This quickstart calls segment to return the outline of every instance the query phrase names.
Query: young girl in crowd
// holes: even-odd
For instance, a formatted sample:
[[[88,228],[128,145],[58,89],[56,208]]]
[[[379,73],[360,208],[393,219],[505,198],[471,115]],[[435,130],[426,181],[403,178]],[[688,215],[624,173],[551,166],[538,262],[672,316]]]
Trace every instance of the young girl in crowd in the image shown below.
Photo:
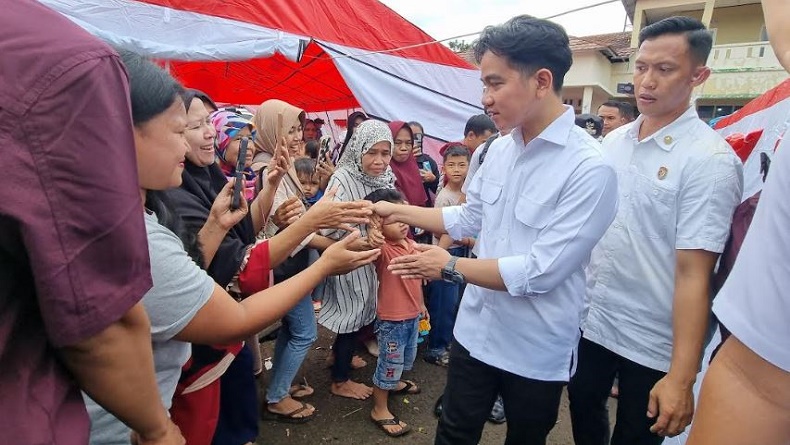
[[[344,275],[330,277],[326,280],[322,300],[322,306],[318,321],[324,326],[337,334],[333,347],[335,358],[331,371],[332,377],[331,392],[336,395],[357,399],[367,399],[372,393],[372,387],[349,380],[358,331],[362,328],[371,325],[375,319],[376,297],[378,284],[373,266],[369,265]],[[392,137],[387,125],[379,121],[370,120],[361,123],[351,139],[328,185],[330,190],[337,187],[336,201],[353,201],[361,199],[377,189],[393,189],[395,179],[389,166],[392,151]],[[337,230],[326,230],[323,234],[333,239],[340,239],[345,232]],[[366,237],[355,242],[355,248],[364,249],[372,248]],[[367,226],[359,228],[363,235],[367,236]]]
[[[155,368],[163,404],[169,408],[183,366],[190,354],[190,343],[221,344],[237,342],[262,329],[279,318],[326,275],[345,272],[375,260],[379,251],[353,252],[347,248],[358,238],[355,234],[332,246],[317,263],[294,279],[263,292],[255,293],[241,303],[237,302],[194,262],[211,263],[220,244],[229,230],[247,215],[249,208],[245,200],[238,210],[229,209],[233,182],[228,182],[218,195],[203,228],[197,236],[183,229],[178,218],[168,207],[167,200],[159,191],[180,185],[185,158],[189,148],[183,136],[188,123],[180,85],[161,68],[135,54],[125,52],[122,56],[129,75],[138,175],[148,238],[153,287],[142,299],[151,323]],[[91,442],[105,444],[128,444],[130,432],[123,423],[88,399],[88,406],[91,417]],[[317,220],[335,219],[335,225],[341,225],[341,214],[349,211],[361,216],[370,212],[365,203],[355,204],[344,210],[326,201],[310,210]],[[285,169],[284,157],[279,157],[272,163],[272,169]]]
[[[423,298],[421,280],[403,279],[387,270],[392,258],[418,253],[415,242],[408,238],[409,225],[397,222],[380,226],[380,231],[385,241],[380,245],[381,255],[375,264],[379,281],[378,290],[376,331],[379,348],[381,352],[378,357],[376,370],[373,377],[374,389],[373,393],[374,407],[371,412],[371,420],[388,435],[392,437],[398,437],[410,432],[410,427],[391,413],[388,406],[388,394],[418,394],[421,390],[413,381],[401,380],[402,372],[411,370],[417,353],[418,327],[420,319],[429,317]],[[403,197],[398,191],[389,189],[380,189],[368,195],[365,199],[374,203],[384,201],[400,204],[405,204]]]
[[[278,334],[275,346],[272,371],[266,393],[267,406],[263,417],[288,422],[303,422],[312,418],[315,408],[308,405],[306,410],[302,410],[302,404],[292,398],[292,384],[311,346],[318,336],[311,293],[314,286],[305,292],[297,305],[287,313],[283,320],[283,327]],[[254,158],[253,167],[263,166],[260,175],[265,175],[266,167],[273,157],[279,144],[288,148],[289,154],[299,149],[303,137],[302,128],[305,118],[305,111],[279,100],[268,100],[257,109],[254,120],[256,135],[254,142],[257,153]],[[303,201],[305,197],[296,170],[291,165],[276,190],[273,208],[285,208],[287,213],[280,219],[275,212],[262,233],[269,239],[290,225],[294,217],[298,218],[306,209]],[[320,250],[328,248],[334,241],[311,232],[304,238],[282,265],[274,270],[275,283],[289,279],[309,266],[309,247]],[[300,397],[313,394],[313,388],[303,386],[297,390]],[[280,115],[284,128],[278,128]],[[282,140],[277,140],[279,134]]]

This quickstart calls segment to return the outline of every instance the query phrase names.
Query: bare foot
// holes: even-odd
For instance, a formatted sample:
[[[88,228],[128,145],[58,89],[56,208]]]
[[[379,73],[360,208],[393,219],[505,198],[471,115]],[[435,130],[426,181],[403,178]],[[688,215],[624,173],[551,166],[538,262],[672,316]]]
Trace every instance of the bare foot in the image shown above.
[[[351,362],[352,369],[356,370],[363,368],[367,366],[367,362],[357,355],[352,356],[352,364]],[[333,366],[335,359],[334,353],[331,353],[326,359],[326,367],[330,367]]]
[[[352,369],[359,369],[363,368],[367,366],[367,362],[357,355],[352,356]]]
[[[396,423],[392,422],[392,424],[381,422],[382,421],[397,419],[388,409],[380,413],[374,408],[371,412],[371,419],[383,430],[390,436],[398,436],[403,434],[408,431],[409,428],[407,424],[400,420]]]
[[[330,390],[332,394],[343,397],[360,400],[364,400],[370,397],[373,393],[373,388],[369,386],[349,380],[341,383],[332,383]]]
[[[309,396],[314,393],[314,389],[308,385],[302,384],[295,384],[290,387],[289,391],[289,395],[293,398],[301,398]]]
[[[295,400],[289,396],[284,398],[284,399],[277,403],[268,404],[267,410],[276,414],[286,415],[298,410],[304,406],[308,409],[293,414],[293,418],[303,418],[312,416],[315,411],[315,407],[309,404],[304,404],[301,402]]]
[[[379,343],[375,340],[372,339],[365,342],[365,346],[367,350],[372,356],[377,357],[378,357],[380,353],[378,344]]]

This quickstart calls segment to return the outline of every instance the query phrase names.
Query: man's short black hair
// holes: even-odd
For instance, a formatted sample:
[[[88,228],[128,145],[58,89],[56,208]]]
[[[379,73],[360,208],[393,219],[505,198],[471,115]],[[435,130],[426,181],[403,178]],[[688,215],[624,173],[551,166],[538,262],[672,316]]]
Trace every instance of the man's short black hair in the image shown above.
[[[487,130],[494,134],[498,131],[492,119],[486,114],[480,114],[471,117],[466,123],[464,131],[464,136],[468,135],[470,131],[478,136],[483,135]]]
[[[443,158],[444,162],[447,162],[448,158],[455,156],[461,156],[465,157],[468,162],[471,158],[471,152],[465,145],[459,144],[457,145],[453,145],[449,147],[445,150],[443,154]]]
[[[702,65],[706,63],[713,44],[712,35],[702,22],[694,18],[682,16],[675,16],[667,18],[643,28],[640,32],[639,37],[639,48],[645,40],[654,39],[664,35],[677,34],[681,34],[685,35],[688,43],[690,52],[694,61]]]
[[[392,203],[400,204],[405,202],[403,195],[398,191],[394,189],[379,189],[367,195],[364,199],[373,203],[384,201]]]
[[[629,102],[613,100],[605,101],[601,106],[605,106],[613,108],[617,108],[620,116],[624,118],[629,122],[633,121],[635,117],[634,106]]]
[[[532,75],[540,69],[548,69],[553,74],[553,87],[556,93],[561,91],[564,79],[572,63],[572,54],[569,44],[569,39],[563,27],[553,22],[526,15],[521,15],[512,18],[503,24],[494,26],[487,26],[473,45],[476,62],[480,63],[485,53],[489,51],[500,57],[504,57],[512,67],[518,69],[528,76]]]
[[[306,175],[312,177],[315,172],[315,162],[313,159],[305,158],[299,158],[294,161],[294,168],[297,174],[301,174]]]

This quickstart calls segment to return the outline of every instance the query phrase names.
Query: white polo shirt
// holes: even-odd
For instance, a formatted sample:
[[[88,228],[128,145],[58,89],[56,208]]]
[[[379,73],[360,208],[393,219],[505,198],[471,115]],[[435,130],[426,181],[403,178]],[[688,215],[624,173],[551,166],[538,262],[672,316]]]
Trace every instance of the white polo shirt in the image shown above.
[[[790,373],[790,134],[786,134],[775,155],[753,219],[733,269],[714,302],[714,311],[719,320],[735,337],[761,357],[776,366]]]
[[[674,122],[639,142],[638,135],[644,116],[610,133],[603,143],[604,159],[617,170],[620,205],[614,222],[593,251],[587,275],[588,312],[583,325],[584,337],[627,359],[656,370],[668,372],[672,353],[672,314],[677,249],[697,249],[721,253],[728,238],[734,209],[740,203],[742,186],[742,164],[725,140],[699,119],[695,109],[691,107]]]
[[[485,161],[475,175],[468,190],[466,205],[443,208],[444,225],[452,239],[459,239],[479,233],[480,259],[496,259],[507,291],[498,291],[471,285],[467,286],[459,310],[454,332],[456,340],[470,351],[471,356],[489,365],[524,377],[546,381],[567,381],[573,372],[574,357],[580,334],[579,328],[584,302],[584,269],[592,249],[613,219],[617,203],[616,176],[612,168],[603,162],[599,144],[580,128],[575,126],[573,108],[567,107],[566,111],[533,140],[525,144],[519,130],[492,143]]]

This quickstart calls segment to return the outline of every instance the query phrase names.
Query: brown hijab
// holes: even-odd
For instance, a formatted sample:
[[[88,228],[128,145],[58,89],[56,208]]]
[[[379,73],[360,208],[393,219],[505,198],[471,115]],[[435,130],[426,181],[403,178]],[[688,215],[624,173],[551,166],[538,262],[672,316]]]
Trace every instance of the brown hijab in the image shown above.
[[[305,112],[297,107],[280,100],[272,100],[263,102],[256,112],[253,121],[254,125],[257,131],[254,141],[255,153],[251,167],[256,173],[268,165],[273,156],[276,142],[278,119],[278,114],[282,112],[284,131],[288,131],[293,125],[304,125],[305,119]],[[281,185],[285,185],[288,196],[297,195],[302,196],[303,192],[296,171],[292,166]]]

